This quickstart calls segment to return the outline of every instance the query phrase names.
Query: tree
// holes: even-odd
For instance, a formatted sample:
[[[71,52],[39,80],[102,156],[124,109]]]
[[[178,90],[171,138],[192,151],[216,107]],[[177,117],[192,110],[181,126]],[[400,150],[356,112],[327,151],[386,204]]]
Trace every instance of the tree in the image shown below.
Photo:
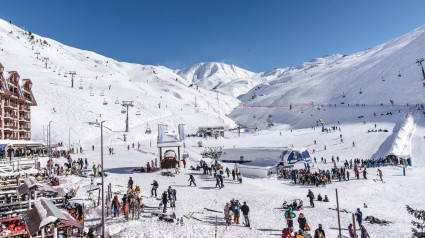
[[[406,208],[409,214],[413,215],[419,222],[412,220],[411,224],[412,223],[414,227],[415,228],[412,228],[413,233],[412,237],[419,238],[425,238],[425,210],[418,210],[414,209],[407,205],[406,204]]]

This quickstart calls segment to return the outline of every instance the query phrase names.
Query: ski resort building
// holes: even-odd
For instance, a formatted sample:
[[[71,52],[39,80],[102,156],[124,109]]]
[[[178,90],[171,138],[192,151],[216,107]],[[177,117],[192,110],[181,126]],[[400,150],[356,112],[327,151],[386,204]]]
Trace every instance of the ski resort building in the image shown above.
[[[32,83],[30,79],[21,79],[19,74],[15,71],[5,72],[2,64],[0,62],[0,97],[1,101],[0,108],[0,140],[31,140],[31,118],[30,116],[31,112],[30,107],[38,105],[37,104],[31,90],[32,87]]]
[[[280,169],[291,167],[296,163],[301,162],[310,162],[310,156],[307,150],[303,149],[302,150],[286,148],[273,148],[253,147],[248,148],[235,148],[223,149],[219,161],[226,163],[233,163],[239,170],[243,176],[266,177],[273,174],[277,174]]]

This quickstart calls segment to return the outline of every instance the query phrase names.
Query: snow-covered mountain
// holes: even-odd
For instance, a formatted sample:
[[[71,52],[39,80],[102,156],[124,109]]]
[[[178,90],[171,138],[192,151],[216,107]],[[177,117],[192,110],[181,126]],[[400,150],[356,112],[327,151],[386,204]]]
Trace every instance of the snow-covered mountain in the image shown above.
[[[389,109],[385,106],[390,106],[392,110],[396,108],[419,103],[425,103],[425,90],[423,77],[417,59],[425,57],[425,27],[420,27],[412,32],[373,48],[350,55],[330,55],[297,66],[281,69],[277,69],[256,75],[264,81],[239,98],[246,106],[236,109],[230,115],[234,120],[249,126],[265,126],[269,122],[289,124],[298,127],[314,126],[319,118],[331,123],[356,120],[358,116],[369,116],[375,114],[387,113]],[[326,113],[323,109],[330,106],[338,107],[339,112],[334,114]],[[390,101],[395,102],[392,108]],[[358,108],[364,105],[362,111]]]
[[[170,131],[176,130],[179,123],[185,123],[188,134],[195,132],[198,126],[221,125],[234,126],[234,122],[225,116],[240,102],[236,99],[221,94],[217,101],[217,93],[206,90],[202,88],[191,87],[189,83],[171,70],[165,67],[149,66],[120,62],[89,51],[82,50],[67,46],[53,40],[29,33],[5,21],[0,20],[0,61],[4,66],[6,71],[18,71],[22,78],[30,78],[34,84],[32,90],[39,106],[32,107],[32,140],[43,140],[43,128],[52,120],[52,136],[53,142],[68,141],[68,133],[71,132],[71,141],[82,144],[91,143],[100,136],[99,126],[96,122],[105,121],[107,141],[121,140],[125,126],[125,114],[121,114],[123,100],[132,100],[134,105],[129,111],[130,128],[129,139],[156,138],[156,126],[160,123],[169,125]],[[71,78],[70,71],[76,71],[74,82],[74,88],[71,88]],[[148,123],[153,131],[152,135],[144,134]]]
[[[177,74],[187,80],[191,83],[205,89],[212,90],[231,96],[237,97],[241,94],[245,93],[251,88],[257,84],[254,80],[255,73],[245,70],[234,65],[229,65],[224,63],[212,62],[202,63],[193,65],[185,69],[175,70]]]

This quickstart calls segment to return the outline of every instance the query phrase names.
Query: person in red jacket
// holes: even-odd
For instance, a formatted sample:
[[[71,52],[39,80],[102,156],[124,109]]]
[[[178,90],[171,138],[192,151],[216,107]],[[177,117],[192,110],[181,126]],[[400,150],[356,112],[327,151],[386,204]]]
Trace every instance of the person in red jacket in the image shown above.
[[[184,159],[182,160],[184,167],[185,169],[186,167],[186,160]]]
[[[292,235],[293,228],[291,227],[287,228],[286,228],[282,230],[282,238],[294,238]]]

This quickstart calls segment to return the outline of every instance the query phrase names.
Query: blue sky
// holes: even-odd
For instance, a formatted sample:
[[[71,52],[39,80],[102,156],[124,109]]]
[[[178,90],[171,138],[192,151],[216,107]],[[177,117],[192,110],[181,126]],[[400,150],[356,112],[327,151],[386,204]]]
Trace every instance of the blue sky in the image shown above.
[[[199,62],[217,61],[232,64],[256,72],[264,71],[277,67],[284,67],[294,65],[328,54],[349,54],[369,48],[404,34],[425,24],[425,1],[361,0],[356,1],[340,0],[287,0],[217,0],[213,1],[195,0],[155,0],[149,1],[111,0],[31,1],[3,1],[0,10],[0,18],[12,21],[15,25],[25,26],[34,33],[51,38],[70,46],[93,51],[118,60],[143,64],[162,65],[172,68],[183,68]]]

